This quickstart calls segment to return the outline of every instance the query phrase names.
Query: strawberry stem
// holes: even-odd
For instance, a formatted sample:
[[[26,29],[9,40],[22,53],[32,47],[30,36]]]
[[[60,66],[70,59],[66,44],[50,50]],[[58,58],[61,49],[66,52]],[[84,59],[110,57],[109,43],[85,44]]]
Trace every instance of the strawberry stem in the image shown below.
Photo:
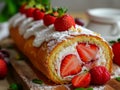
[[[30,8],[35,6],[36,2],[34,0],[30,0],[27,6],[27,8]]]
[[[60,17],[64,15],[67,11],[69,9],[63,8],[58,8],[57,13],[58,11],[59,17]]]
[[[45,9],[43,5],[41,4],[36,4],[35,7],[39,9],[44,11]]]

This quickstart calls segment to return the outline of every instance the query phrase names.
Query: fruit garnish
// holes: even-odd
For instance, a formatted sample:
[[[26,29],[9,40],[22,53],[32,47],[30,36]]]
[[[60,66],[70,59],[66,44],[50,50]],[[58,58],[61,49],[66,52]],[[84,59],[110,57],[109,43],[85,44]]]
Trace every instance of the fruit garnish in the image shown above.
[[[57,18],[55,21],[54,26],[56,31],[65,31],[71,28],[72,26],[75,27],[75,23],[73,17],[67,14],[66,14],[62,16]]]
[[[19,11],[21,14],[25,14],[26,12],[26,7],[25,9],[26,4],[24,4],[20,7]]]
[[[110,80],[110,74],[106,68],[107,67],[101,66],[97,66],[93,67],[90,71],[91,77],[91,83],[97,85],[102,85],[106,83],[106,82]]]
[[[7,65],[5,61],[1,59],[0,60],[0,79],[4,79],[6,77],[8,69],[7,70]]]
[[[34,20],[39,20],[43,19],[43,18],[45,14],[44,12],[37,8],[36,8],[33,13]]]
[[[33,79],[32,82],[38,84],[43,84],[43,81],[38,79]]]
[[[44,25],[48,26],[54,23],[56,19],[57,18],[49,14],[45,14],[47,15],[44,15],[43,19]]]
[[[29,17],[33,17],[33,13],[35,9],[36,8],[31,7],[33,8],[28,8],[26,11],[26,16]]]
[[[75,87],[88,87],[90,83],[91,79],[91,74],[89,72],[85,72],[79,75],[77,75],[72,78],[72,85]]]
[[[112,40],[113,43],[112,44],[112,50],[114,55],[113,60],[113,62],[120,66],[120,39],[118,39],[118,40],[113,42]]]
[[[54,23],[56,19],[56,14],[54,13],[57,13],[53,7],[51,11],[49,10],[51,12],[45,12],[48,14],[44,15],[43,20],[45,26],[48,26]]]
[[[62,8],[58,8],[57,13],[58,11],[58,16],[56,20],[55,21],[54,26],[56,31],[65,31],[71,28],[72,26],[75,27],[75,22],[72,16],[71,16],[67,14],[66,15],[67,9]]]
[[[78,53],[80,57],[83,62],[87,62],[93,60],[97,59],[96,58],[96,55],[99,49],[96,45],[92,44],[80,43],[78,43],[78,45],[76,47]]]
[[[74,75],[80,72],[82,68],[76,55],[70,54],[66,56],[65,56],[63,60],[62,61],[60,69],[61,76],[63,77],[71,75]]]
[[[81,26],[84,26],[85,24],[86,23],[82,20],[84,19],[79,18],[75,18],[75,23]]]

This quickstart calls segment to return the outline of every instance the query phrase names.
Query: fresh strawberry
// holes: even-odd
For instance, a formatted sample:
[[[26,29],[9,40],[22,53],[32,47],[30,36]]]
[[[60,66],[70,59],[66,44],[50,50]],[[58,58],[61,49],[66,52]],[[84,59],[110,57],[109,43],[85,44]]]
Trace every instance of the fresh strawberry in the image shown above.
[[[34,20],[39,20],[43,19],[45,13],[43,11],[39,11],[41,10],[36,8],[33,13]]]
[[[0,60],[0,79],[6,78],[5,77],[7,74],[7,65],[5,61],[1,59]]]
[[[79,75],[73,77],[72,80],[72,85],[75,87],[88,87],[90,83],[91,79],[91,74],[88,72],[84,72],[86,73],[83,73]]]
[[[48,26],[54,23],[56,19],[56,17],[49,14],[45,14],[47,15],[44,15],[43,19],[44,25]]]
[[[76,47],[78,53],[80,57],[83,62],[87,62],[92,60],[95,59],[96,55],[98,51],[99,50],[97,46],[93,44],[79,43]]]
[[[117,42],[113,44],[112,46],[113,54],[114,52],[113,62],[120,66],[120,42]]]
[[[28,8],[26,11],[26,16],[29,17],[33,17],[33,13],[35,9],[36,8]]]
[[[90,71],[91,75],[91,83],[97,85],[101,85],[105,84],[109,79],[110,81],[110,74],[107,69],[103,66],[97,66],[93,67]]]
[[[55,21],[54,26],[56,31],[63,31],[67,30],[73,26],[74,28],[75,26],[75,22],[73,18],[69,15],[66,14],[62,16],[57,18]]]
[[[81,71],[81,67],[82,68],[76,55],[70,54],[66,56],[65,56],[63,60],[62,61],[60,71],[61,73],[62,78],[63,77],[76,74]]]
[[[26,11],[25,6],[27,5],[24,4],[20,7],[19,11],[21,14],[25,14]]]

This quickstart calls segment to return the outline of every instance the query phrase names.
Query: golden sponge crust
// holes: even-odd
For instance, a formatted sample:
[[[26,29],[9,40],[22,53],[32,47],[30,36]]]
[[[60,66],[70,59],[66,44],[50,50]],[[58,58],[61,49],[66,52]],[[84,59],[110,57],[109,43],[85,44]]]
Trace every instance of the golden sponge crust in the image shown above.
[[[74,36],[74,38],[67,38],[67,40],[63,40],[62,42],[57,43],[57,45],[49,52],[48,53],[49,48],[47,44],[50,42],[48,41],[49,42],[44,41],[41,45],[40,47],[34,47],[32,44],[35,37],[30,37],[29,39],[25,39],[20,35],[18,31],[18,27],[15,28],[11,27],[10,30],[10,34],[12,38],[15,42],[15,43],[20,50],[26,55],[34,66],[34,67],[40,71],[45,75],[51,80],[58,84],[68,83],[69,82],[65,80],[58,76],[55,70],[54,63],[56,59],[57,58],[60,51],[64,49],[64,48],[69,46],[77,42],[77,43],[81,42],[83,42],[81,43],[86,42],[90,43],[95,44],[100,47],[102,48],[104,55],[105,53],[106,62],[107,62],[105,66],[106,66],[106,67],[109,71],[110,73],[112,69],[112,61],[113,55],[112,51],[107,42],[105,42],[102,38],[95,36],[82,34],[80,35]]]

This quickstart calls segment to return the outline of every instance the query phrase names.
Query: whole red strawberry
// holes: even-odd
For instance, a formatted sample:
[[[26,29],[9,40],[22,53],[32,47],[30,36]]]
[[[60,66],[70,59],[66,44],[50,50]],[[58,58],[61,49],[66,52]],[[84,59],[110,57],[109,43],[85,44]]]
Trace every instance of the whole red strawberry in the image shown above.
[[[29,17],[33,17],[33,13],[35,9],[36,8],[30,8],[26,9],[26,16]]]
[[[91,77],[91,83],[97,85],[101,85],[105,84],[109,79],[110,81],[110,74],[107,69],[103,66],[97,66],[93,67],[90,71]]]
[[[88,87],[90,83],[91,79],[91,74],[89,72],[85,72],[85,73],[75,76],[72,78],[72,85],[75,87]]]
[[[8,71],[7,66],[7,65],[5,61],[1,59],[0,60],[0,79],[1,79],[5,78],[7,74],[7,69]]]
[[[45,13],[43,11],[39,11],[41,10],[36,8],[33,13],[34,20],[39,20],[43,19]]]
[[[26,4],[24,4],[20,7],[19,11],[21,14],[25,14],[26,13],[26,9],[25,8]]]
[[[69,16],[71,15],[66,14],[62,16],[57,18],[55,21],[54,26],[56,31],[63,31],[67,30],[73,26],[75,27],[75,22],[73,18],[74,17]]]
[[[48,26],[54,23],[56,19],[56,17],[51,15],[52,14],[48,14],[44,15],[43,19],[44,25]]]
[[[114,53],[113,62],[120,66],[120,42],[116,42],[112,45],[113,55]]]

